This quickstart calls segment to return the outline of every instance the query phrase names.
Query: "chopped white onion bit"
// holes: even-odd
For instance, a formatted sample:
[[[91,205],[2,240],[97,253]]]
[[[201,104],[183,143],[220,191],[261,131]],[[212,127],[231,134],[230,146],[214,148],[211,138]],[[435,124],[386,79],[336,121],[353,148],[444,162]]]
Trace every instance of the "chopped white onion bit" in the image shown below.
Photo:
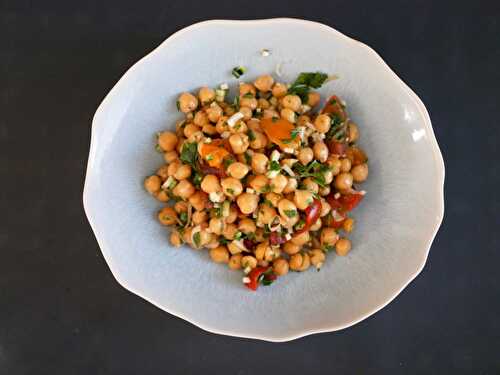
[[[264,57],[266,57],[270,55],[270,51],[267,49],[262,49],[261,51],[261,55]]]
[[[220,89],[224,90],[228,90],[229,88],[228,84],[226,83],[224,83],[220,85]]]
[[[271,178],[270,179],[277,177],[276,176],[280,174],[280,171],[278,170],[269,170],[266,174],[267,178]]]
[[[229,131],[225,131],[221,134],[221,138],[226,139],[230,137],[230,135],[231,135]]]
[[[165,182],[164,182],[162,186],[161,186],[163,190],[168,190],[171,185],[172,184],[176,182],[176,181],[173,176],[169,176]]]
[[[230,127],[234,127],[238,121],[242,119],[244,116],[244,114],[240,112],[237,112],[231,116],[227,121],[227,123]]]
[[[210,202],[211,201],[215,203],[222,203],[220,202],[224,201],[224,193],[221,191],[217,192],[211,192],[209,195]]]
[[[334,198],[337,199],[341,198],[340,197],[340,192],[339,194],[338,192],[334,194]]]
[[[292,170],[288,165],[284,165],[283,164],[282,169],[286,172],[291,176],[295,176],[295,174]]]
[[[248,277],[243,277],[242,280],[244,284],[246,284],[250,283],[250,278]]]
[[[248,193],[254,194],[255,192],[255,190],[251,188],[247,188],[246,191]]]
[[[278,161],[280,158],[280,152],[278,150],[274,150],[271,154],[272,155],[270,157],[272,161]]]
[[[285,236],[285,238],[287,241],[291,240],[292,237],[291,234],[287,233]]]

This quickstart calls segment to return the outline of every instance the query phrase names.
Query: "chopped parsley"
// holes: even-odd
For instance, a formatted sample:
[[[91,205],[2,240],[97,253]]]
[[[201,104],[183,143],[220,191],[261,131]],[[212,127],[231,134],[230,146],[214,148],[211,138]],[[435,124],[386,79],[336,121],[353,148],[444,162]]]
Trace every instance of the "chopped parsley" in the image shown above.
[[[274,123],[278,121],[280,119],[278,117],[274,116],[272,118],[272,122]]]
[[[193,236],[193,242],[195,243],[196,247],[200,247],[201,243],[201,237],[200,232],[196,232]]]
[[[250,141],[254,141],[256,138],[254,132],[251,130],[248,131],[248,136]]]
[[[234,189],[230,188],[228,188],[227,187],[226,192],[232,195],[234,195],[235,192]]]
[[[236,161],[231,157],[224,159],[223,164],[226,169],[230,166],[228,165],[230,165]]]
[[[213,160],[214,158],[215,157],[211,154],[209,154],[206,156],[206,160],[209,161]]]
[[[245,151],[244,155],[246,163],[249,164],[251,164],[252,159],[250,155],[251,154],[247,154],[249,153]]]
[[[242,67],[243,66],[239,66],[232,69],[232,75],[236,78],[238,79],[239,78],[246,72],[246,68]]]
[[[296,216],[297,216],[297,211],[295,210],[284,210],[285,215],[290,218],[292,218]]]
[[[239,231],[237,231],[234,236],[234,240],[239,240],[243,238],[243,233]]]
[[[225,245],[229,243],[230,241],[224,237],[220,237],[218,240],[219,244],[221,245]]]
[[[323,249],[325,252],[334,251],[335,249],[335,247],[331,245],[325,245],[324,247],[323,245]]]
[[[296,139],[300,132],[299,129],[296,128],[292,130],[291,134],[291,138],[287,139],[283,139],[281,140],[284,144],[288,144],[292,142],[292,141]]]
[[[180,221],[184,224],[182,225],[186,225],[188,218],[187,212],[181,212],[179,216]]]
[[[344,138],[346,134],[346,122],[343,122],[341,118],[338,114],[332,113],[329,114],[329,115],[331,119],[331,126],[329,130],[325,135],[325,139],[328,140],[334,139],[336,140],[340,140]]]
[[[158,143],[157,145],[156,143],[155,149],[157,152],[162,153],[163,151],[163,150]]]
[[[251,99],[255,97],[254,96],[252,93],[249,92],[247,93],[242,96],[243,98],[247,98]]]
[[[180,157],[181,161],[191,166],[194,170],[198,170],[198,166],[197,163],[198,159],[197,144],[196,142],[190,143],[185,142],[183,145]]]
[[[275,160],[272,160],[270,163],[269,170],[272,171],[280,171],[281,169],[279,162]]]
[[[307,103],[310,90],[312,88],[316,89],[321,87],[327,79],[328,75],[324,73],[320,72],[304,72],[299,74],[299,75],[295,81],[288,90],[288,94],[293,94],[298,95],[301,99],[303,103]]]

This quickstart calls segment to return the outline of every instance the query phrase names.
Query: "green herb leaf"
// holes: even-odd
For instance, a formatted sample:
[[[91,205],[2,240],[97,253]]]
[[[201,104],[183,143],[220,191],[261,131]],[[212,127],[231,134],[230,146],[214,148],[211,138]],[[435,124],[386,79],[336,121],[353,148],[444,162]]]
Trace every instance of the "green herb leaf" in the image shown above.
[[[179,216],[180,221],[185,225],[187,222],[188,217],[187,212],[181,212]]]
[[[224,167],[226,170],[229,166],[230,165],[236,161],[231,157],[224,159],[223,162]]]
[[[295,210],[284,210],[285,215],[290,218],[292,218],[296,216],[297,216],[297,211]]]
[[[250,98],[250,99],[254,98],[254,95],[251,93],[249,92],[245,94],[241,97],[246,98]]]
[[[267,199],[264,199],[263,203],[268,205],[269,207],[273,207],[273,205],[271,201]]]
[[[203,175],[197,172],[195,172],[192,179],[193,184],[197,187],[200,187],[201,183],[203,179]]]
[[[248,131],[248,136],[250,141],[254,141],[256,138],[254,132],[251,130]]]
[[[270,163],[269,170],[272,171],[280,171],[281,169],[279,162],[275,160],[272,160]]]
[[[274,116],[272,118],[272,122],[274,123],[278,121],[280,119],[278,117]]]
[[[228,188],[227,187],[226,192],[232,195],[234,195],[235,192],[234,189],[230,188]]]
[[[196,232],[193,236],[193,240],[196,246],[196,247],[200,247],[201,243],[201,237],[200,232]]]
[[[234,240],[239,240],[243,237],[243,233],[239,231],[237,232],[236,232],[234,236]]]
[[[159,144],[156,144],[155,149],[157,152],[162,153],[164,152],[162,148],[161,148]]]
[[[323,245],[323,249],[325,252],[334,251],[335,251],[335,247],[331,245],[325,245],[324,247]]]
[[[289,94],[293,94],[297,95],[301,98],[303,103],[307,103],[309,93],[311,88],[320,88],[327,79],[328,75],[324,73],[318,72],[315,73],[311,72],[304,72],[299,74],[298,78],[296,80],[291,86],[288,91]]]
[[[245,151],[244,155],[246,163],[249,164],[251,164],[252,159],[250,155],[249,156],[248,152]]]
[[[190,143],[185,142],[183,145],[180,158],[182,162],[183,162],[191,166],[194,170],[198,170],[198,166],[197,163],[198,159],[197,144],[196,142]]]
[[[239,78],[246,72],[246,69],[244,67],[240,66],[239,66],[232,69],[232,75],[236,78],[238,79]]]
[[[224,237],[219,237],[218,241],[220,245],[227,245],[230,241]]]
[[[180,101],[178,100],[177,99],[176,104],[177,110],[180,111]]]

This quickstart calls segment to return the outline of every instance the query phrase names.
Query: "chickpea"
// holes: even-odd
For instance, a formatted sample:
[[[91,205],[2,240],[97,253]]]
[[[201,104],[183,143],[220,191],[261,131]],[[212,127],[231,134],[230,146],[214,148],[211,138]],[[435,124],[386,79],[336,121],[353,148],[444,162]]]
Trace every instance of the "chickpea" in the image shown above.
[[[220,246],[222,245],[219,242],[217,237],[215,236],[213,236],[211,242],[205,245],[205,247],[209,249],[213,249]]]
[[[235,163],[230,164],[228,168],[227,169],[227,173],[232,177],[238,179],[242,179],[249,171],[249,167],[246,165],[242,163],[238,162],[233,162]]]
[[[240,100],[240,107],[247,107],[251,110],[253,111],[254,110],[257,108],[258,102],[256,98],[252,98],[242,97]]]
[[[353,183],[353,176],[349,173],[341,173],[335,177],[335,187],[339,190],[347,190],[351,188]]]
[[[316,117],[316,118],[314,122],[314,126],[317,131],[324,134],[328,132],[330,128],[331,122],[331,117],[326,114],[321,114]]]
[[[287,254],[292,255],[297,253],[301,250],[301,246],[295,244],[290,241],[288,241],[283,245],[283,249]]]
[[[172,132],[167,131],[159,134],[158,139],[158,144],[163,151],[170,151],[174,150],[177,144],[178,140],[178,138],[176,134]]]
[[[329,214],[327,213],[330,213],[331,209],[331,207],[329,203],[323,198],[322,197],[320,201],[321,203],[321,208],[320,217],[323,217]]]
[[[363,182],[367,179],[368,175],[368,165],[365,163],[356,166],[352,168],[351,173],[353,177],[353,181],[359,183]]]
[[[243,193],[237,197],[237,203],[242,213],[247,214],[247,215],[253,213],[256,209],[258,205],[258,201],[259,199],[258,195],[254,194],[247,193]]]
[[[214,248],[209,251],[210,256],[213,261],[217,263],[228,263],[230,254],[225,246],[219,246],[215,248]]]
[[[308,254],[304,254],[298,253],[293,255],[292,255],[290,259],[289,264],[290,269],[294,270],[295,271],[304,271],[308,269],[310,265],[310,259]]]
[[[174,210],[178,213],[187,212],[188,208],[188,206],[187,202],[183,201],[177,201],[174,206]]]
[[[158,215],[158,219],[162,225],[173,225],[177,223],[177,214],[173,208],[171,207],[166,207],[159,211]]]
[[[302,104],[301,101],[300,97],[296,95],[287,95],[282,98],[281,103],[284,108],[288,108],[295,112],[298,112]]]
[[[244,218],[239,221],[238,230],[246,234],[253,233],[256,231],[256,226],[254,220],[248,218]]]
[[[156,171],[156,175],[159,176],[162,182],[166,180],[168,177],[168,165],[163,165]]]
[[[182,137],[182,133],[181,136],[179,138],[176,149],[176,150],[179,155],[182,151],[183,145],[186,139]]]
[[[352,122],[349,122],[347,128],[347,136],[349,140],[349,142],[356,142],[359,138],[359,130],[356,124]]]
[[[351,160],[347,158],[345,158],[340,160],[341,164],[340,169],[341,172],[349,172],[351,169],[352,163],[351,165]]]
[[[179,159],[178,153],[174,150],[167,152],[164,153],[164,161],[168,164],[169,164]]]
[[[244,269],[248,268],[252,269],[256,267],[257,267],[257,260],[254,256],[248,255],[244,256],[243,256],[241,260],[241,265]]]
[[[240,254],[235,254],[230,257],[228,264],[229,268],[233,270],[237,270],[241,268],[241,263],[242,255]]]
[[[191,175],[191,167],[188,165],[182,164],[177,169],[174,175],[174,178],[178,180],[181,180],[189,178]]]
[[[331,189],[329,185],[328,185],[324,187],[320,187],[319,191],[319,195],[322,196],[327,196],[331,193]]]
[[[217,177],[218,176],[212,175],[206,175],[203,179],[200,186],[203,191],[209,194],[215,192],[217,192],[221,191],[221,186]]]
[[[204,209],[206,204],[208,200],[208,198],[207,194],[203,192],[198,190],[190,197],[189,198],[189,202],[195,209],[196,210],[200,210]]]
[[[159,201],[162,202],[166,202],[170,199],[166,191],[162,190],[160,190],[160,191],[154,194],[155,198]]]
[[[268,242],[266,241],[258,244],[255,249],[255,256],[258,261],[262,261],[263,260],[267,261],[272,260],[271,249]]]
[[[170,242],[173,246],[178,247],[182,244],[182,239],[180,235],[177,231],[172,231],[170,235]]]
[[[314,224],[310,226],[309,230],[312,231],[318,231],[322,226],[322,222],[320,218],[318,218],[316,222]]]
[[[229,251],[232,255],[237,254],[242,252],[242,249],[239,247],[233,242],[229,242],[227,245],[227,247]]]
[[[168,165],[168,167],[167,172],[168,176],[172,176],[173,177],[177,171],[177,169],[183,164],[179,161],[176,161]]]
[[[282,83],[275,83],[272,89],[272,94],[273,96],[278,98],[283,96],[287,94],[288,89],[286,85]]]
[[[287,260],[283,258],[277,258],[273,263],[273,270],[276,275],[281,276],[282,276],[288,273],[289,269],[289,265]]]
[[[351,249],[351,241],[345,238],[341,238],[336,242],[335,247],[336,253],[340,256],[344,256],[348,254],[348,253]]]
[[[350,231],[351,233],[354,227],[354,219],[350,218],[346,218],[343,223],[343,227],[342,225],[343,230],[349,233]]]
[[[280,113],[280,117],[292,123],[295,123],[296,121],[296,116],[295,112],[288,108],[283,108]]]
[[[214,103],[213,104],[209,106],[206,110],[207,118],[208,116],[209,121],[213,123],[217,123],[219,119],[223,116],[223,110],[218,104]]]
[[[297,221],[299,216],[297,210],[297,208],[293,202],[287,199],[281,199],[278,204],[278,209],[281,216],[287,220],[293,220]]]
[[[235,113],[236,113],[236,111],[235,107],[231,106],[226,106],[224,109],[224,113],[225,115],[230,117],[231,116]]]
[[[248,149],[249,145],[249,140],[247,135],[242,133],[236,133],[238,134],[234,134],[229,137],[229,142],[234,153],[237,154],[242,154]]]
[[[267,224],[268,226],[273,221],[277,214],[275,209],[266,204],[261,204],[258,211],[257,218],[256,223],[257,221],[257,226],[262,227]]]
[[[228,177],[221,180],[222,191],[229,197],[235,197],[241,194],[243,190],[243,187],[241,183],[238,179],[232,177]]]
[[[320,249],[314,249],[309,252],[309,253],[311,264],[317,268],[318,269],[320,269],[325,261],[326,257],[325,258],[325,253]]]
[[[319,191],[319,185],[311,178],[307,178],[303,180],[302,183],[303,184],[305,189],[313,193],[317,194]]]
[[[207,221],[208,217],[208,216],[207,212],[203,210],[204,211],[196,211],[192,214],[192,218],[191,219],[194,225],[199,225]]]
[[[213,135],[217,134],[217,130],[215,126],[207,123],[208,124],[203,125],[202,130],[202,132],[207,134],[209,135]]]
[[[329,166],[331,171],[334,176],[338,175],[340,173],[341,163],[340,159],[337,158],[339,157],[332,155],[330,155],[327,161],[328,166]]]
[[[251,130],[258,132],[262,132],[262,130],[260,124],[260,120],[256,119],[249,119],[251,120],[247,121],[247,127]]]
[[[144,182],[144,186],[147,192],[151,194],[153,194],[159,191],[161,186],[161,181],[160,177],[156,175],[152,175],[152,176],[147,177]]]
[[[224,116],[220,117],[216,124],[216,128],[217,132],[221,134],[229,130],[227,122],[228,118],[227,116]]]
[[[186,113],[194,111],[198,106],[198,102],[197,98],[193,95],[189,93],[185,92],[186,93],[182,93],[178,99],[178,105],[181,112]]]
[[[238,217],[239,212],[238,211],[234,205],[231,205],[229,210],[229,214],[226,218],[225,216],[225,222],[229,224],[232,223],[234,223]]]
[[[253,140],[250,141],[250,147],[253,149],[263,149],[268,144],[268,140],[266,136],[266,135],[261,132],[257,131],[253,131]]]
[[[325,184],[328,185],[333,181],[334,176],[332,171],[330,170],[326,170],[328,171],[323,172],[323,175],[325,180]]]
[[[187,180],[182,180],[174,187],[173,192],[173,194],[185,200],[192,196],[195,192],[195,189],[193,185]]]
[[[288,178],[281,174],[278,174],[278,175],[271,179],[270,180],[270,185],[272,189],[272,192],[280,194],[281,193],[282,193],[288,182]]]
[[[338,235],[334,228],[326,227],[322,229],[320,236],[320,241],[322,245],[332,246],[333,244],[334,246],[337,241],[339,236]]]
[[[252,189],[259,193],[263,191],[268,185],[269,187],[269,182],[268,178],[264,175],[257,175],[250,180],[249,185]]]
[[[259,91],[266,92],[270,91],[273,87],[274,81],[273,77],[270,75],[262,75],[255,80],[254,85]]]
[[[320,141],[321,142],[316,142],[313,147],[313,150],[315,158],[322,163],[326,162],[329,152],[328,148],[324,142]]]
[[[202,105],[206,105],[215,100],[215,92],[213,89],[206,87],[201,87],[198,93],[198,96]]]
[[[255,87],[251,84],[247,83],[240,83],[239,88],[239,93],[240,97],[246,95],[246,94],[250,94],[254,96],[256,95],[256,91]]]
[[[190,245],[193,243],[192,238],[192,233],[193,227],[187,227],[189,228],[185,228],[183,235],[182,233],[182,238],[183,242],[188,244]]]
[[[298,184],[297,179],[293,178],[288,178],[287,184],[283,190],[283,193],[290,193],[294,192],[297,188]]]
[[[282,198],[280,194],[277,194],[273,192],[270,192],[265,195],[265,199],[270,202],[273,207],[277,207],[279,202],[281,199]]]
[[[264,232],[263,228],[257,228],[255,232],[255,238],[257,242],[261,242],[265,241]]]
[[[266,109],[262,112],[262,116],[264,119],[269,118],[279,118],[280,116],[278,112],[276,110],[272,109]]]
[[[251,109],[247,107],[240,107],[239,110],[239,112],[243,114],[243,120],[247,121],[251,119],[253,114],[252,109]]]
[[[311,120],[309,116],[305,115],[300,115],[297,119],[297,126],[306,126],[306,124],[311,122]]]
[[[261,153],[255,153],[253,154],[251,163],[252,169],[256,174],[262,174],[266,173],[269,160],[267,156],[265,154]]]
[[[221,235],[225,224],[223,219],[221,218],[214,217],[210,219],[209,224],[209,230],[216,235]]]
[[[200,128],[196,125],[192,123],[188,123],[184,128],[184,130],[183,132],[185,137],[189,139],[189,138],[193,137],[196,133],[200,132]]]
[[[203,111],[197,111],[195,115],[193,121],[194,124],[200,127],[202,127],[209,124],[209,122],[207,114]]]
[[[314,157],[314,154],[312,149],[308,147],[301,149],[298,154],[298,160],[299,160],[301,164],[305,165],[312,161]]]
[[[238,231],[236,225],[232,224],[226,224],[223,229],[222,234],[225,238],[229,240],[233,240],[235,235],[237,232]]]
[[[308,94],[307,103],[310,107],[314,107],[315,106],[319,103],[321,98],[319,93],[317,92],[309,92]]]
[[[296,190],[294,194],[294,202],[297,208],[301,210],[305,210],[313,201],[313,195],[310,191],[304,190]]]
[[[264,109],[268,109],[270,106],[270,105],[269,101],[263,98],[259,98],[261,99],[258,99],[258,108]]]
[[[305,245],[306,243],[310,241],[310,235],[308,231],[306,231],[301,233],[293,235],[291,241],[292,243],[296,245],[301,246]]]

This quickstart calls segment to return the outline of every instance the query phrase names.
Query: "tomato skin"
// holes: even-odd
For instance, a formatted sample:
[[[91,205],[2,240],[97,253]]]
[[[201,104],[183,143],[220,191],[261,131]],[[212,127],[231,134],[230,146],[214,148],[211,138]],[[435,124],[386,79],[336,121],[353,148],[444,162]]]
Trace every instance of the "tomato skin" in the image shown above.
[[[330,204],[331,208],[341,212],[347,212],[352,210],[360,203],[364,196],[364,195],[357,193],[348,194],[342,195],[337,199],[334,196],[334,194],[330,194],[327,198],[328,203]]]
[[[304,227],[297,231],[296,234],[300,234],[307,231],[318,219],[320,216],[321,211],[322,207],[321,202],[319,199],[314,199],[312,203],[305,209],[306,218]]]
[[[329,150],[332,154],[337,155],[345,155],[348,147],[346,143],[344,143],[332,140],[329,144]]]
[[[251,289],[252,291],[256,291],[259,285],[259,277],[270,269],[272,268],[270,267],[257,267],[250,271],[250,272],[247,277],[250,279],[250,282],[245,284],[247,288]]]

